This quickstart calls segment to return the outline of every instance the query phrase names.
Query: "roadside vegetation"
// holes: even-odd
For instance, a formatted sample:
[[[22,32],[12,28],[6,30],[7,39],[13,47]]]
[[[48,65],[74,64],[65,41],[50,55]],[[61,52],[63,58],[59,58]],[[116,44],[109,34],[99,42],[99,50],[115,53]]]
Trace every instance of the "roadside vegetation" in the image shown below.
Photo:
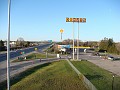
[[[67,61],[63,61],[64,60],[55,62],[51,63],[48,63],[41,65],[38,66],[33,68],[26,71],[21,74],[20,74],[11,80],[11,90],[87,90],[86,88],[81,81],[78,76],[73,70],[70,66]],[[3,90],[1,85],[1,90]]]
[[[89,79],[95,86],[98,90],[112,90],[112,89],[113,74],[112,73],[103,69],[99,67],[94,64],[90,63],[92,62],[84,61],[72,61],[73,65],[83,74],[84,74],[87,79],[88,77],[88,81]],[[115,75],[113,85],[113,90],[120,90],[120,76]]]
[[[115,54],[119,54],[120,52],[117,47],[115,41],[114,43],[113,39],[109,38],[108,40],[108,38],[104,38],[103,41],[102,39],[99,45],[99,49],[103,50],[107,50],[108,53]]]
[[[0,52],[5,51],[5,48],[4,43],[1,39],[0,41]]]
[[[25,56],[23,55],[20,57],[18,57],[20,58],[13,61],[11,62],[15,62],[26,61],[38,59],[45,59],[46,58],[46,54],[44,53],[32,53],[32,54]],[[49,55],[48,53],[47,58],[53,58],[57,56]],[[26,57],[26,60],[25,58]]]
[[[119,55],[120,53],[120,43],[115,43],[112,38],[106,38],[105,36],[105,38],[100,41],[101,42],[95,41],[89,41],[85,42],[79,41],[79,45],[82,46],[86,47],[90,47],[96,51],[97,52],[102,51],[106,51],[106,53],[111,54],[115,54]],[[53,44],[55,45],[50,48],[49,49],[50,52],[58,53],[62,53],[58,50],[58,46],[56,45],[72,45],[73,41],[71,39],[68,39],[64,40],[61,42],[59,42],[55,44]],[[78,40],[75,40],[75,46],[77,46],[77,45],[76,41]]]

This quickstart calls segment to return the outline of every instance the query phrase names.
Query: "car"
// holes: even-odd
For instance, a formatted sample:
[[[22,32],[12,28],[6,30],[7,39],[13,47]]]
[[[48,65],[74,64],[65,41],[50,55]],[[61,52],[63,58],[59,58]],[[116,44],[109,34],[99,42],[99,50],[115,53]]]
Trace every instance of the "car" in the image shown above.
[[[73,57],[69,56],[68,55],[68,59],[71,59]]]
[[[109,61],[110,60],[114,60],[114,57],[112,56],[108,56]]]
[[[92,53],[93,56],[99,56],[99,53],[97,52]]]

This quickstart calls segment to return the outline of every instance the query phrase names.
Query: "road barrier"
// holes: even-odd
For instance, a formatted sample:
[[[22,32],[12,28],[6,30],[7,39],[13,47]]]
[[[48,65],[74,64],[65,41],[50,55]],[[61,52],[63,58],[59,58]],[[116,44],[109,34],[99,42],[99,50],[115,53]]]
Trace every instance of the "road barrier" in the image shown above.
[[[69,64],[74,70],[78,75],[82,82],[86,84],[85,85],[88,89],[93,90],[97,90],[97,89],[85,76],[81,73],[79,73],[81,72],[77,70],[79,69],[76,69],[74,65],[68,60],[67,60]]]

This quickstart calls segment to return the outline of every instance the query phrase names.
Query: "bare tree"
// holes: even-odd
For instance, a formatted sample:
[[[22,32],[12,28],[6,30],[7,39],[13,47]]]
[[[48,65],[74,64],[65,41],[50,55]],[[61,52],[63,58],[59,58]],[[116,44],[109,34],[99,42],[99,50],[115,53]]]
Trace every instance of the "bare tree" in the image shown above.
[[[17,39],[16,45],[22,47],[24,46],[24,39],[20,37],[20,38]]]

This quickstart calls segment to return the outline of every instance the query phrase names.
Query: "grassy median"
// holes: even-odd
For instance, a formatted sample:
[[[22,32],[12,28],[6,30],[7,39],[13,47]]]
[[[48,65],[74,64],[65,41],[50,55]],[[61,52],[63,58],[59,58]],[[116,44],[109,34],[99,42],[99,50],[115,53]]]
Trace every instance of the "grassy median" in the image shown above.
[[[40,53],[33,53],[31,54],[26,56],[26,58],[27,59],[18,59],[20,60],[17,59],[11,62],[15,62],[26,61],[38,59],[45,59],[46,58],[46,54]],[[57,56],[49,55],[48,53],[47,58],[53,58]],[[21,57],[25,57],[24,55]]]
[[[98,90],[112,90],[112,89],[113,74],[112,73],[103,69],[88,61],[72,61],[73,65],[82,73],[86,76],[85,77],[89,79],[95,86]],[[120,76],[115,75],[113,86],[113,90],[120,90]]]
[[[29,60],[32,59],[38,59],[43,58],[41,59],[46,58],[46,54],[40,53],[34,53],[29,55],[25,58]],[[56,56],[52,56],[48,54],[47,58],[54,58]]]
[[[22,74],[18,76],[17,75],[17,79],[13,79],[13,84],[11,86],[11,90],[87,90],[86,88],[81,81],[78,76],[70,66],[67,61],[59,61],[55,62],[46,64],[43,66],[42,67],[38,66],[36,68],[30,69]]]

